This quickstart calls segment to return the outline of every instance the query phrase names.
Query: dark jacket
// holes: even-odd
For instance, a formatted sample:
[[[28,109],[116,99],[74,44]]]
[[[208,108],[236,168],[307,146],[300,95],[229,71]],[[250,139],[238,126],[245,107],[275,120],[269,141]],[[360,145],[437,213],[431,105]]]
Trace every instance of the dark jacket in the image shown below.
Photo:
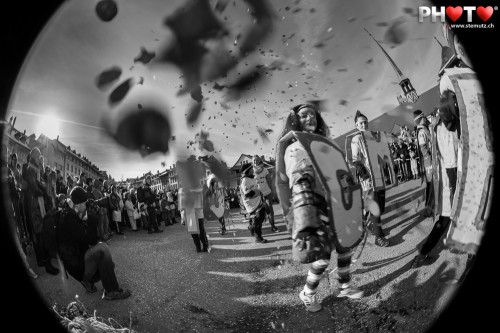
[[[156,199],[156,195],[153,192],[149,186],[147,186],[143,185],[137,189],[137,199],[139,203],[146,203],[150,208]]]
[[[66,207],[62,212],[58,227],[57,238],[59,255],[64,264],[66,271],[78,281],[82,281],[85,266],[84,263],[84,255],[87,250],[98,242],[97,227],[97,217],[94,213],[88,212],[86,221],[81,220],[73,209]]]

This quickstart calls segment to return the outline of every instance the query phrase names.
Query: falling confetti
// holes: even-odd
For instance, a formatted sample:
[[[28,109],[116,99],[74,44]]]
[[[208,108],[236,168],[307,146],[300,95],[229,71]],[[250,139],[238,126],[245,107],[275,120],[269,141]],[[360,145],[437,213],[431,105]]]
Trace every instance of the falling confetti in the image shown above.
[[[243,36],[240,43],[240,51],[242,55],[246,55],[255,49],[258,44],[265,39],[272,29],[273,21],[275,16],[266,0],[247,0],[247,3],[252,7],[255,18],[253,24],[243,32]]]
[[[191,90],[190,95],[193,99],[199,103],[201,103],[203,99],[202,90],[201,91],[201,86],[197,86],[197,87]]]
[[[407,38],[408,34],[408,32],[405,24],[406,22],[405,20],[401,19],[400,20],[396,20],[387,30],[384,36],[384,42],[385,42],[392,45],[393,46],[399,45],[405,42]]]
[[[121,76],[122,72],[121,68],[117,66],[113,66],[105,70],[98,75],[96,79],[96,85],[99,89],[103,89],[110,84],[115,81]]]
[[[348,101],[342,99],[342,100],[339,101],[339,105],[343,105],[344,106],[348,104]]]
[[[141,52],[138,56],[134,58],[134,63],[139,62],[144,63],[142,64],[147,64],[156,56],[155,52],[149,52],[143,47],[140,48]]]
[[[112,106],[119,102],[123,100],[131,88],[133,84],[133,78],[128,78],[127,80],[123,82],[117,87],[113,90],[109,96],[108,103]]]
[[[117,120],[117,125],[115,130],[115,122],[108,118],[103,121],[103,127],[107,129],[108,133],[122,146],[131,150],[141,151],[141,154],[149,154],[155,152],[161,152],[166,153],[169,149],[168,144],[171,133],[171,128],[168,119],[164,116],[164,112],[159,109],[153,107],[149,107],[140,111],[136,109],[126,110],[121,114],[121,118]]]
[[[188,124],[191,125],[195,124],[199,117],[201,113],[203,103],[195,103],[189,108],[186,119]]]
[[[227,6],[229,2],[229,0],[219,0],[215,5],[214,10],[219,13],[223,13]]]
[[[102,21],[107,22],[111,21],[116,15],[117,15],[118,11],[117,3],[113,0],[100,0],[96,5],[95,10],[97,15]]]

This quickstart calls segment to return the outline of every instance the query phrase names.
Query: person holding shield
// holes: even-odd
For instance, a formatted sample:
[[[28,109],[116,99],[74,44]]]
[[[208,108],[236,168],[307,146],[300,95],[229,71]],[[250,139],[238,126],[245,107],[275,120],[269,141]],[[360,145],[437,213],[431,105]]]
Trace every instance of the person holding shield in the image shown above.
[[[314,312],[320,311],[322,307],[316,299],[317,288],[323,274],[330,263],[331,253],[334,248],[337,252],[338,280],[340,288],[337,296],[356,299],[363,297],[363,292],[352,285],[351,280],[350,268],[353,249],[346,250],[336,246],[328,215],[328,198],[320,182],[319,175],[315,171],[311,158],[303,145],[293,137],[287,140],[287,135],[290,131],[313,133],[328,138],[329,131],[316,106],[311,104],[299,104],[293,108],[286,120],[285,127],[278,144],[277,155],[278,164],[276,182],[278,194],[287,226],[292,235],[293,244],[292,248],[293,258],[303,264],[311,263],[303,290],[298,294],[305,306],[307,311]]]
[[[370,164],[366,145],[361,134],[364,131],[368,131],[368,118],[358,110],[355,116],[355,124],[357,129],[360,133],[352,138],[351,144],[352,156],[352,160],[353,164],[356,169],[356,173],[363,190],[363,197],[365,198],[372,195],[374,200],[378,204],[380,211],[380,215],[384,212],[385,206],[385,190],[381,190],[375,191],[373,188],[373,182],[370,172]],[[382,228],[381,216],[376,216],[372,214],[370,215],[371,229],[376,236],[375,243],[376,245],[382,247],[386,247],[390,245],[390,241],[385,238]]]

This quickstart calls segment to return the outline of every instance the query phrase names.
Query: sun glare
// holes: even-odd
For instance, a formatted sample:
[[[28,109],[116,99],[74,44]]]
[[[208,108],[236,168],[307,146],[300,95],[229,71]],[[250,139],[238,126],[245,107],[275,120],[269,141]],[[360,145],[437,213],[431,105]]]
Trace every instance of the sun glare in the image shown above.
[[[51,139],[56,139],[59,134],[59,119],[53,115],[49,114],[51,115],[45,115],[41,117],[38,123],[38,133],[41,134],[43,133],[46,136]]]

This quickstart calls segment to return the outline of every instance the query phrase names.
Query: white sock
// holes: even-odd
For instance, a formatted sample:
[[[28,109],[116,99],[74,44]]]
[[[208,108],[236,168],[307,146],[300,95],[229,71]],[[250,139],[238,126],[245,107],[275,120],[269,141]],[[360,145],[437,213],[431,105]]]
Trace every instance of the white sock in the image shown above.
[[[312,295],[316,293],[316,290],[313,290],[308,287],[307,286],[306,284],[304,287],[304,294],[307,295]]]

